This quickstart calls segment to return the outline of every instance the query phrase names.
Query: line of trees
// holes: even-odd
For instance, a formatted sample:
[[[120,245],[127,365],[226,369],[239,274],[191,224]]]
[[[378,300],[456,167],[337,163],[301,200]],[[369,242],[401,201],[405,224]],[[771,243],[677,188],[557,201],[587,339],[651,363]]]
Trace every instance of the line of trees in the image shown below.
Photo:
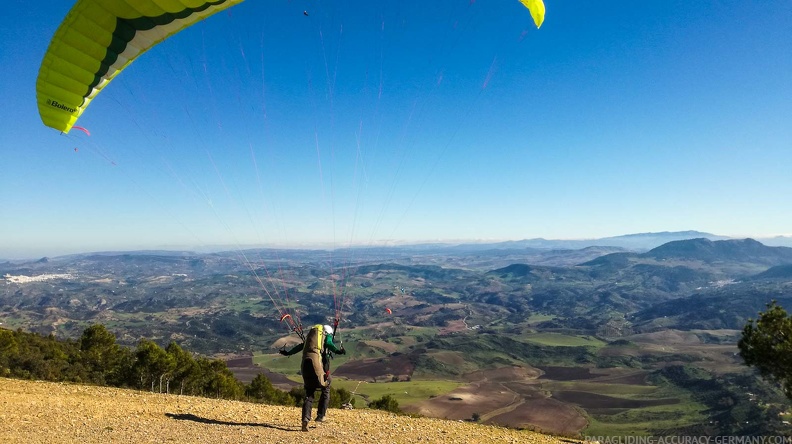
[[[195,357],[173,341],[164,349],[151,340],[142,339],[134,350],[117,344],[115,336],[99,323],[86,328],[78,341],[57,339],[54,335],[44,336],[19,330],[0,329],[0,376],[15,378],[71,382],[130,388],[155,392],[250,401],[281,405],[300,405],[305,395],[301,387],[288,392],[275,388],[264,374],[259,374],[248,386],[236,379],[223,360]],[[344,389],[331,389],[331,407],[339,408],[346,403],[354,404],[351,393]]]

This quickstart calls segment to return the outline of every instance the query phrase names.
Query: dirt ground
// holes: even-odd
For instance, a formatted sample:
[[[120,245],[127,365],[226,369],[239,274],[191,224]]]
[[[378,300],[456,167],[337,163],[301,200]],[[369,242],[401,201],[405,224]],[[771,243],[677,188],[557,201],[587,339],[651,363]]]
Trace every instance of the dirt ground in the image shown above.
[[[458,420],[467,420],[477,413],[482,423],[501,425],[518,428],[538,429],[550,433],[572,436],[578,433],[588,425],[588,421],[582,413],[572,405],[549,397],[549,394],[539,389],[539,385],[536,380],[542,373],[533,367],[506,367],[502,368],[476,372],[468,374],[463,378],[470,383],[449,393],[408,407],[404,410],[428,416]]]
[[[567,434],[574,434],[579,432],[588,425],[588,421],[578,410],[563,402],[550,398],[532,399],[518,406],[513,410],[492,416],[487,423],[513,426],[518,425],[525,428],[534,427],[534,430],[540,430],[548,433]]]
[[[569,367],[547,366],[542,367],[538,367],[544,372],[540,379],[547,379],[561,381],[579,380],[596,378],[599,375],[592,374],[590,368],[584,367]]]
[[[298,407],[283,407],[185,396],[158,394],[111,388],[19,380],[0,378],[0,436],[5,444],[73,443],[86,444],[115,442],[124,443],[293,443],[297,442],[422,443],[472,442],[481,443],[562,443],[558,438],[534,433],[456,421],[400,416],[374,410],[330,410],[327,422],[317,425],[311,423],[309,432],[300,432]]]
[[[593,412],[602,409],[612,409],[616,408],[625,409],[634,409],[661,405],[678,404],[681,400],[677,398],[649,399],[641,400],[627,399],[587,392],[568,390],[554,392],[553,396],[562,401],[579,405],[588,411]]]
[[[377,378],[381,380],[389,375],[392,376],[407,376],[412,374],[415,368],[410,355],[402,354],[404,355],[390,356],[386,358],[375,358],[359,360],[348,362],[340,366],[335,370],[334,375],[356,380],[368,380],[376,382]]]

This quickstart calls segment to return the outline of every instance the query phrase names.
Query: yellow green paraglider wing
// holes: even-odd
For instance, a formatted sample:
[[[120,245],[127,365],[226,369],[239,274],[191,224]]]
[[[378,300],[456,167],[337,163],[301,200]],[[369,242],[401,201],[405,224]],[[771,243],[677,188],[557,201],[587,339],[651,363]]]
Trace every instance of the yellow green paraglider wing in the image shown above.
[[[528,8],[533,19],[538,29],[541,26],[544,20],[545,12],[545,8],[544,4],[542,0],[520,0],[523,5]]]
[[[45,125],[67,133],[94,97],[122,70],[141,54],[168,37],[213,14],[241,2],[243,0],[79,0],[72,8],[55,33],[40,67],[36,86],[39,113]]]

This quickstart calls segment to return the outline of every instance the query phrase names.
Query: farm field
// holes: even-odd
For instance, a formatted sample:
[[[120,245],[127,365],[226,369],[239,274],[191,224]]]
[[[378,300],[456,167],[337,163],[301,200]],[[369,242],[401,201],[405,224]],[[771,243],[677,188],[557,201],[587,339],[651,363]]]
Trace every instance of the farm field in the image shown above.
[[[544,345],[556,347],[564,346],[573,347],[601,347],[607,345],[607,343],[599,339],[590,336],[561,334],[557,333],[531,333],[519,339],[529,342],[535,343],[540,345]]]
[[[523,335],[519,342],[541,347],[551,365],[532,366],[516,362],[491,365],[507,356],[497,350],[486,351],[485,344],[476,332],[456,333],[449,337],[467,338],[466,349],[430,349],[415,351],[420,344],[410,339],[422,336],[424,342],[435,332],[442,339],[441,331],[416,328],[405,335],[388,338],[382,336],[383,329],[395,328],[389,324],[356,329],[345,332],[348,355],[335,357],[332,363],[335,387],[348,389],[363,403],[388,395],[392,396],[406,413],[459,420],[469,420],[475,416],[483,423],[530,429],[564,435],[584,435],[653,434],[656,430],[687,426],[696,427],[707,422],[707,406],[696,400],[690,392],[654,375],[662,365],[641,368],[603,367],[574,363],[574,356],[586,349],[590,356],[612,356],[616,350],[629,352],[634,358],[652,357],[675,354],[708,358],[697,363],[701,369],[719,363],[726,365],[732,362],[729,345],[705,344],[690,334],[641,335],[624,345],[615,346],[593,336],[543,332]],[[274,353],[256,354],[252,361],[269,371],[285,375],[292,384],[300,384],[298,357],[286,358]],[[448,373],[449,368],[456,369],[462,373]],[[719,332],[705,332],[715,336]]]

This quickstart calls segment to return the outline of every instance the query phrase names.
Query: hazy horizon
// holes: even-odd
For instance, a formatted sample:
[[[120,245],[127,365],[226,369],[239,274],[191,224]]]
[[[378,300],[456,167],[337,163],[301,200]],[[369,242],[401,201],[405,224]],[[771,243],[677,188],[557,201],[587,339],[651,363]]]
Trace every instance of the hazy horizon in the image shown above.
[[[379,243],[354,244],[341,247],[332,244],[288,245],[263,244],[237,245],[195,245],[191,246],[163,245],[142,248],[126,247],[111,248],[60,250],[56,249],[42,250],[36,254],[0,250],[0,260],[24,261],[37,260],[45,257],[52,258],[70,255],[156,251],[183,252],[201,254],[223,252],[237,252],[250,249],[314,250],[330,251],[346,248],[386,247],[404,247],[437,244],[451,246],[469,244],[492,244],[510,242],[520,242],[544,240],[548,242],[581,242],[637,236],[673,235],[690,232],[731,239],[746,239],[750,238],[761,242],[769,246],[785,246],[792,247],[792,235],[779,235],[766,237],[756,236],[730,236],[693,230],[684,230],[677,232],[664,231],[660,232],[627,233],[597,238],[576,238],[552,239],[535,237],[522,239],[467,239],[445,240],[428,240],[411,242],[383,241]]]

